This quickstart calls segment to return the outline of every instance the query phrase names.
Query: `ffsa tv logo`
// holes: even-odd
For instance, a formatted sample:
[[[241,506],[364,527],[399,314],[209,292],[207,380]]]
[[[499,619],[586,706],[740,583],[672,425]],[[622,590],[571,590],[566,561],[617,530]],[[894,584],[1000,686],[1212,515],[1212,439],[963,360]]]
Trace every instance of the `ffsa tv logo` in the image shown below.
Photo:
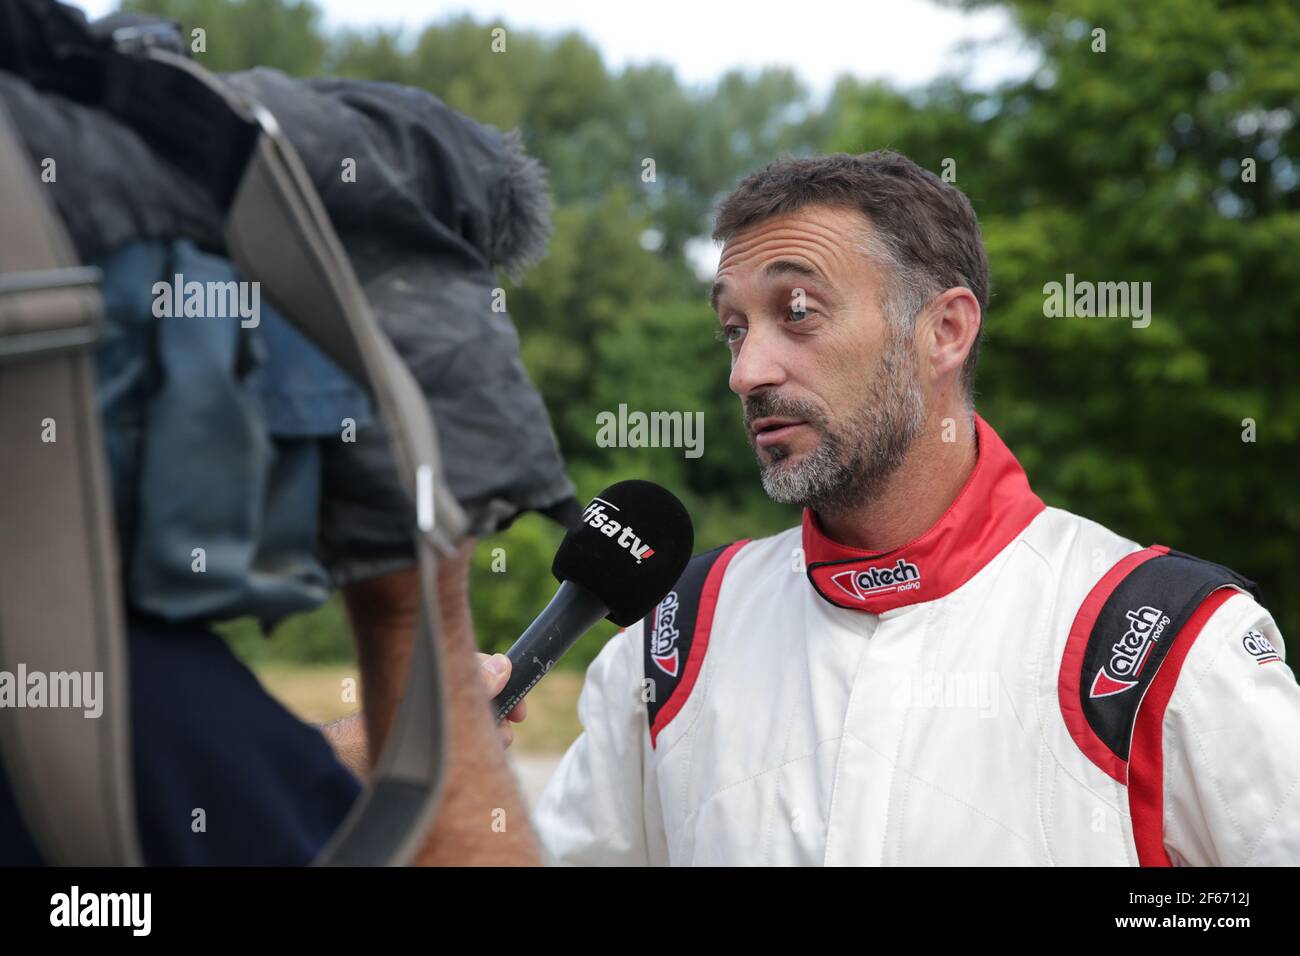
[[[625,525],[605,511],[606,507],[616,512],[622,510],[611,503],[597,497],[592,500],[583,513],[583,521],[608,537],[613,538],[617,535],[617,544],[632,555],[638,564],[652,556],[656,552],[638,537],[631,525]]]

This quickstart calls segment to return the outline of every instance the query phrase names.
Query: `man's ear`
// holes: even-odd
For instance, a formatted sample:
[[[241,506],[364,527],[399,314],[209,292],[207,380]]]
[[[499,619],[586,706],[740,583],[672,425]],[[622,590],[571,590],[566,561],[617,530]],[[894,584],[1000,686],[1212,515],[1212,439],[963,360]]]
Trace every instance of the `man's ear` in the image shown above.
[[[980,307],[973,293],[965,287],[953,287],[933,297],[926,310],[929,320],[925,326],[924,339],[920,344],[923,358],[928,358],[930,378],[936,382],[950,375],[958,375],[976,339],[982,319]]]

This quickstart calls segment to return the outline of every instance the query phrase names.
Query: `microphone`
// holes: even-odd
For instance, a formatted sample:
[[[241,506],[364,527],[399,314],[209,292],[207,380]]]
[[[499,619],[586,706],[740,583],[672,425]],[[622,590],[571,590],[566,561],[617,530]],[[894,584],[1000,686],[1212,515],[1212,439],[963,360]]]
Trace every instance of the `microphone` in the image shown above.
[[[556,554],[551,569],[560,586],[550,603],[507,652],[513,668],[507,685],[492,701],[497,723],[501,721],[585,632],[604,617],[621,627],[630,626],[650,612],[678,581],[691,556],[694,542],[692,521],[683,505],[672,493],[652,482],[636,479],[619,482],[605,489],[584,508],[579,523],[567,533]]]

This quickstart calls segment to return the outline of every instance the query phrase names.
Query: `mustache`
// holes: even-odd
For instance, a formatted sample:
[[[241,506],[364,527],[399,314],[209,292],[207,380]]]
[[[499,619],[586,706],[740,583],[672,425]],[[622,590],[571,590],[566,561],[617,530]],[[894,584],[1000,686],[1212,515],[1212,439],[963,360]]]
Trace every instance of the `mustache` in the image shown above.
[[[819,408],[812,403],[786,398],[774,393],[763,393],[743,402],[744,425],[748,435],[753,422],[758,419],[768,417],[778,417],[798,419],[806,422],[822,431],[825,423],[825,417]]]

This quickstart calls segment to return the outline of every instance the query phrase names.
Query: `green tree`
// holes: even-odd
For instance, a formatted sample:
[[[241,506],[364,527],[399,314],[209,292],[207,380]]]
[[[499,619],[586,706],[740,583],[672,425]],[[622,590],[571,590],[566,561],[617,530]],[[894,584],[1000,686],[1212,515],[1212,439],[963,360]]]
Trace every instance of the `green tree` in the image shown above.
[[[522,130],[528,148],[547,166],[558,210],[549,257],[507,293],[530,373],[546,397],[571,474],[584,497],[622,477],[649,476],[678,492],[693,512],[699,549],[789,526],[798,516],[763,497],[727,378],[727,357],[683,250],[688,239],[708,233],[711,206],[746,173],[784,154],[894,147],[936,172],[953,174],[981,217],[994,276],[978,385],[978,407],[1008,438],[1043,497],[1142,541],[1158,541],[1226,563],[1260,580],[1285,632],[1300,633],[1300,511],[1290,477],[1300,459],[1300,388],[1294,374],[1300,290],[1290,278],[1300,235],[1300,59],[1300,10],[1287,0],[1224,5],[1203,0],[1158,0],[1138,5],[1116,0],[966,0],[961,7],[1006,6],[1038,60],[1033,75],[993,90],[974,90],[958,75],[912,91],[841,77],[826,102],[816,102],[789,69],[732,72],[704,86],[685,86],[663,62],[616,70],[577,32],[550,36],[468,16],[438,20],[413,34],[384,30],[325,34],[316,7],[287,0],[131,0],[131,8],[157,11],[208,31],[205,64],[221,70],[268,64],[302,76],[322,72],[419,85],[481,122]],[[483,640],[508,643],[549,599],[554,586],[546,571],[559,531],[530,516],[483,546],[476,561],[474,607]],[[1145,329],[1122,319],[1052,319],[1044,315],[1044,285],[1071,273],[1081,280],[1151,282],[1153,312]],[[619,407],[705,414],[705,454],[688,460],[679,449],[598,447],[596,415]],[[505,547],[509,572],[490,570],[491,547]],[[504,29],[505,51],[492,49],[496,29]],[[1249,418],[1257,440],[1241,441]]]
[[[1300,459],[1300,388],[1294,374],[1300,292],[1291,276],[1300,229],[1298,177],[1300,94],[1300,10],[1288,2],[1225,5],[1191,0],[1163,0],[1137,5],[1110,0],[1071,0],[1006,3],[1041,59],[1033,76],[989,93],[970,92],[948,81],[909,96],[872,89],[845,106],[833,144],[851,152],[892,145],[938,173],[945,159],[955,160],[956,180],[981,214],[994,285],[979,378],[979,407],[1003,432],[1046,500],[1094,518],[1137,540],[1158,541],[1224,563],[1260,581],[1285,633],[1300,630],[1296,586],[1300,515],[1291,475]],[[1151,325],[1140,329],[1124,319],[1047,318],[1043,287],[1069,273],[1081,280],[1151,282]],[[1242,176],[1245,161],[1254,160],[1255,180]],[[1257,440],[1242,441],[1251,420]]]
[[[209,69],[218,72],[238,70],[260,65],[273,67],[294,75],[317,75],[323,70],[327,48],[319,8],[304,0],[125,0],[122,9],[160,15],[179,22],[190,38],[194,29],[203,30],[205,51],[192,53],[195,59]]]

